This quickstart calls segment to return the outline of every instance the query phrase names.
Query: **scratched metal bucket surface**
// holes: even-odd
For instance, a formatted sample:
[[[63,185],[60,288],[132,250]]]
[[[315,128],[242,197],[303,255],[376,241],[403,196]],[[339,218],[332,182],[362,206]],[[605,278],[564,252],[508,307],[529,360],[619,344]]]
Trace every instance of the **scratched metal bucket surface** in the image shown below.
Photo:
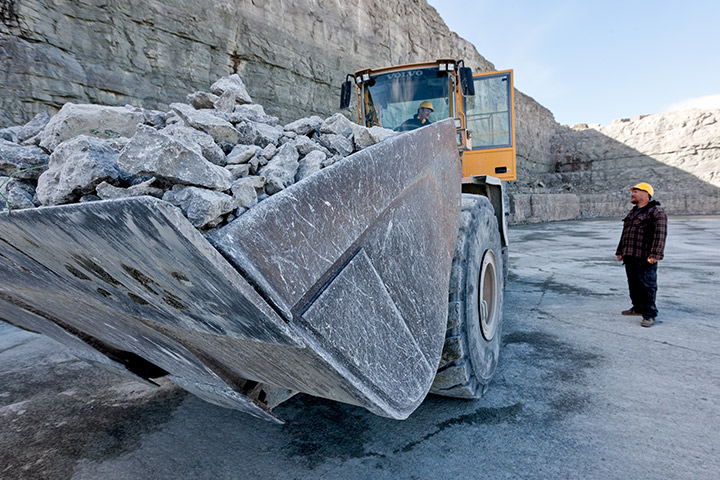
[[[226,226],[204,237],[171,205],[150,196],[16,211],[0,220],[0,318],[14,325],[51,336],[67,345],[82,359],[147,380],[166,374],[180,386],[210,402],[276,421],[269,403],[256,395],[247,395],[248,384],[257,383],[362,406],[379,415],[403,420],[421,403],[430,388],[441,354],[446,323],[448,282],[459,214],[461,170],[452,121],[445,121],[395,137],[357,153],[267,199]]]

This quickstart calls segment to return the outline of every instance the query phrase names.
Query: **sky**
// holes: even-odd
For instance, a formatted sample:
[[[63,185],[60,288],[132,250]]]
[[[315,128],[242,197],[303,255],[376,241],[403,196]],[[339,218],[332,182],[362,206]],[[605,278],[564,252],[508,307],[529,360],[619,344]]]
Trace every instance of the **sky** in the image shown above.
[[[428,0],[451,30],[473,44],[481,55],[494,64],[497,70],[514,69],[514,86],[553,112],[557,122],[567,125],[584,123],[606,125],[617,119],[692,108],[720,108],[720,0],[602,0]]]

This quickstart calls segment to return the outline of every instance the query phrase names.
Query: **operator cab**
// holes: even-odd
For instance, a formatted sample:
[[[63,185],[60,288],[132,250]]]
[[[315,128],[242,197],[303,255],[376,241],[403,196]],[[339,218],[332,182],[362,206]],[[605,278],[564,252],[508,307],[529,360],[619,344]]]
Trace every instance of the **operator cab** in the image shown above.
[[[410,130],[419,126],[406,123],[409,119],[413,119],[419,112],[420,105],[429,103],[432,109],[429,119],[423,125],[429,124],[446,118],[457,117],[457,101],[462,98],[462,93],[472,95],[472,72],[470,68],[462,67],[452,59],[441,59],[434,63],[414,64],[401,67],[356,72],[354,79],[357,87],[359,123],[368,127],[379,126],[398,131]],[[341,108],[348,108],[350,101],[352,83],[349,79],[343,86],[341,98]],[[458,92],[462,92],[458,99]]]
[[[516,179],[515,164],[514,118],[514,91],[512,83],[512,71],[492,72],[473,75],[471,68],[465,67],[462,60],[439,59],[434,62],[420,63],[376,69],[359,70],[342,84],[340,108],[349,108],[354,84],[356,92],[358,123],[367,127],[379,126],[397,131],[405,131],[428,125],[447,118],[454,118],[458,134],[458,144],[463,152],[463,177],[490,175],[503,180],[512,180]],[[421,113],[420,108],[429,105],[432,110],[427,118],[427,110]]]
[[[410,130],[419,127],[417,123],[405,123],[409,120],[416,118],[421,104],[430,106],[432,110],[426,124],[454,116],[455,106],[450,93],[454,92],[453,77],[441,72],[436,68],[419,68],[376,75],[363,85],[363,115],[364,125],[368,127],[379,126],[398,131]]]

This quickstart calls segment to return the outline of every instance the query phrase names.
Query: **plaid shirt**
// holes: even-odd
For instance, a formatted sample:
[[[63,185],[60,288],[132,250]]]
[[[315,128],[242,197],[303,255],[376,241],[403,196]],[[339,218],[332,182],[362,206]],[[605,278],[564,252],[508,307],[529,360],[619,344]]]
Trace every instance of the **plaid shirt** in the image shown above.
[[[624,224],[623,231],[615,255],[634,257],[644,259],[651,257],[657,260],[663,259],[664,247],[667,234],[667,216],[659,202],[653,200],[649,204],[642,208],[635,206],[623,220]]]

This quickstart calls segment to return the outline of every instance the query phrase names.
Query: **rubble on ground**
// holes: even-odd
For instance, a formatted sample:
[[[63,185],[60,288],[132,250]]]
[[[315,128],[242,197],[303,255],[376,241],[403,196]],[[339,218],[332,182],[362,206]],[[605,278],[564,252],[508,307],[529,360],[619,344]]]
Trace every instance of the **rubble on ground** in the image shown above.
[[[261,201],[361,150],[392,136],[396,132],[378,127],[366,128],[355,124],[339,113],[325,119],[312,115],[282,126],[276,117],[265,114],[263,107],[253,103],[240,77],[236,74],[220,79],[211,86],[209,92],[195,92],[187,96],[187,103],[172,103],[167,113],[130,106],[124,107],[66,103],[55,116],[40,114],[24,125],[0,129],[0,190],[3,214],[20,209],[148,195],[160,198],[178,207],[196,228],[206,230],[221,226],[241,215]]]

